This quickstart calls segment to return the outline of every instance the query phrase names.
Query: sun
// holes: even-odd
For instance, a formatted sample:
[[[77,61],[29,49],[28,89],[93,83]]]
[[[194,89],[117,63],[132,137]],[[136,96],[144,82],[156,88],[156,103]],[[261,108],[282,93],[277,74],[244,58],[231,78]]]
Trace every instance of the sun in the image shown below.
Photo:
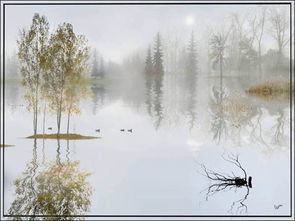
[[[185,20],[186,25],[189,26],[193,25],[195,22],[195,20],[193,16],[187,16]]]

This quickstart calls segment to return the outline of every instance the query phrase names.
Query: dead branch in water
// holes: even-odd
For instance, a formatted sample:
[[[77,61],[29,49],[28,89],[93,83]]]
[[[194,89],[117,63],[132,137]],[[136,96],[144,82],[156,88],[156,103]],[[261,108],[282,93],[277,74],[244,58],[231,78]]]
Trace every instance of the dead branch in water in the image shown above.
[[[207,190],[206,195],[206,200],[208,200],[210,196],[211,196],[219,192],[226,191],[228,191],[234,188],[236,189],[242,187],[248,188],[247,189],[247,191],[244,197],[237,201],[234,201],[231,207],[230,211],[232,212],[236,204],[239,203],[240,205],[237,209],[236,213],[237,212],[238,212],[242,213],[243,211],[247,213],[247,207],[244,202],[245,202],[249,194],[249,188],[252,188],[252,178],[250,175],[249,178],[245,169],[244,169],[239,160],[239,156],[237,155],[228,155],[226,159],[222,154],[222,158],[226,161],[229,162],[239,168],[243,174],[243,176],[239,176],[235,175],[232,171],[232,175],[224,174],[216,172],[207,168],[206,167],[205,165],[201,164],[201,168],[202,167],[205,174],[202,174],[205,176],[210,180],[215,182],[209,186],[206,190]]]

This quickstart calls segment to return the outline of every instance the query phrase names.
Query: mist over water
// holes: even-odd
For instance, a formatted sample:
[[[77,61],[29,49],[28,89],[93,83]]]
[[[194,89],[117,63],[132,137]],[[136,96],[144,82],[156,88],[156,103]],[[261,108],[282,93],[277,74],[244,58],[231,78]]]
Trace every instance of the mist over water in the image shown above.
[[[287,36],[290,19],[286,13],[287,7],[232,6],[194,5],[170,6],[166,5],[98,6],[70,6],[21,6],[8,6],[6,17],[8,27],[5,93],[5,143],[15,146],[4,147],[5,154],[4,211],[12,215],[59,215],[66,219],[68,215],[263,215],[271,216],[288,215],[290,211],[290,94],[289,40]],[[29,50],[30,41],[15,34],[19,27],[29,30],[35,11],[47,18],[35,16],[36,26],[44,28],[44,51],[37,47],[39,54]],[[277,38],[274,22],[278,20],[284,29]],[[32,62],[27,62],[25,49],[32,53]],[[18,36],[25,44],[15,44]],[[48,139],[49,133],[56,139]],[[36,139],[26,139],[29,135]],[[71,23],[57,26],[63,22]]]

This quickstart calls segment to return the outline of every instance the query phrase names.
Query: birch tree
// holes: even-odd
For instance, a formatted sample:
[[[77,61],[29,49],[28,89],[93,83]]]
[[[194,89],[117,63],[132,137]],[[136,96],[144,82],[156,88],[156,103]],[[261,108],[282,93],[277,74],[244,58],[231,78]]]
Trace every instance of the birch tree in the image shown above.
[[[228,34],[226,34],[226,35],[220,32],[212,35],[210,42],[210,46],[211,50],[210,56],[213,62],[213,66],[219,66],[220,77],[222,78],[225,61],[225,52]]]
[[[259,72],[261,73],[262,69],[261,66],[262,60],[261,62],[262,50],[262,39],[265,33],[266,18],[267,8],[265,7],[260,7],[259,11],[249,20],[249,22],[253,35],[254,38],[257,43],[258,49],[258,58]]]
[[[19,39],[17,40],[18,48],[18,56],[20,68],[20,71],[22,75],[22,83],[26,89],[25,97],[28,103],[28,109],[33,111],[33,126],[34,134],[37,134],[38,114],[40,93],[41,77],[44,72],[45,62],[45,56],[46,48],[48,44],[49,28],[49,24],[45,16],[40,16],[37,12],[33,17],[31,27],[27,30],[23,29],[20,33]]]
[[[288,33],[289,27],[289,19],[287,16],[287,12],[281,8],[272,8],[269,12],[269,19],[271,27],[270,28],[270,32],[272,36],[275,40],[277,44],[279,56],[282,56],[284,48],[286,47],[289,41]]]
[[[67,110],[69,120],[74,105],[72,102],[77,102],[76,98],[72,98],[70,99],[65,96],[69,95],[73,97],[73,93],[70,93],[71,87],[76,87],[71,83],[78,82],[82,77],[82,73],[88,69],[87,61],[89,56],[89,49],[86,45],[86,40],[84,36],[76,35],[71,24],[65,23],[59,25],[55,33],[52,34],[49,43],[49,47],[47,53],[47,61],[48,67],[45,78],[48,98],[51,100],[51,109],[56,113],[57,127],[57,134],[60,134],[61,123],[62,117],[62,113]],[[75,96],[79,94],[75,92]]]

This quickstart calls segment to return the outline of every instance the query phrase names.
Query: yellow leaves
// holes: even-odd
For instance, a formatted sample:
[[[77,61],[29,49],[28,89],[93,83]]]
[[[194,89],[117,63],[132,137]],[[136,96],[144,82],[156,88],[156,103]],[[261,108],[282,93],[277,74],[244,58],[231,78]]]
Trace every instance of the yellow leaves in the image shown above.
[[[18,55],[23,85],[26,89],[25,97],[27,102],[27,108],[34,111],[34,115],[37,119],[38,110],[41,99],[46,100],[51,111],[57,114],[57,118],[61,119],[62,112],[72,113],[76,114],[80,113],[79,106],[79,100],[87,94],[87,87],[82,75],[88,68],[89,49],[86,44],[86,36],[78,35],[74,32],[72,24],[68,23],[64,23],[59,25],[55,32],[49,35],[49,24],[45,16],[40,16],[37,12],[33,17],[31,27],[27,30],[22,30],[17,41],[18,47]],[[60,125],[60,120],[58,124]]]
[[[89,209],[90,203],[89,199],[92,193],[92,188],[86,179],[90,174],[80,170],[78,161],[63,162],[50,161],[46,165],[44,170],[40,171],[36,174],[30,174],[30,170],[28,167],[28,172],[25,172],[23,177],[15,181],[16,189],[16,198],[11,205],[9,212],[10,215],[31,215],[35,214],[42,215],[81,215]],[[66,216],[60,219],[67,219]]]
[[[47,58],[51,64],[47,64],[48,70],[45,76],[50,88],[55,90],[49,90],[45,93],[51,93],[50,96],[45,96],[51,104],[51,99],[55,99],[56,106],[52,105],[51,107],[56,110],[62,107],[62,111],[65,111],[69,113],[80,113],[78,106],[79,101],[81,97],[86,91],[86,87],[81,76],[86,68],[86,62],[88,58],[88,52],[85,45],[85,37],[78,36],[74,33],[72,24],[64,23],[59,25],[56,31],[50,36]],[[83,48],[83,53],[80,53],[80,48]]]
[[[220,107],[222,112],[235,121],[239,121],[244,117],[248,115],[252,110],[252,106],[246,103],[241,100],[237,99],[226,99],[224,102]]]

